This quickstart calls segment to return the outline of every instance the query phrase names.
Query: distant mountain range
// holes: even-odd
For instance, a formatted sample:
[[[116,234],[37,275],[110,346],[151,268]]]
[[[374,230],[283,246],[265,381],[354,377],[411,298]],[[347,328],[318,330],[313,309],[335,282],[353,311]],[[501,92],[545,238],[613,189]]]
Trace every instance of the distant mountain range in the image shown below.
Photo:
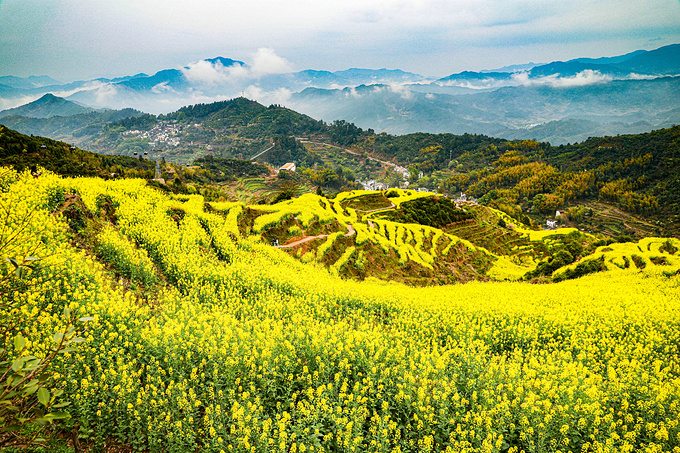
[[[558,88],[543,85],[506,87],[473,95],[453,95],[416,92],[403,87],[378,85],[332,90],[309,88],[293,96],[290,103],[294,109],[326,121],[341,118],[375,130],[399,134],[422,132],[480,133],[505,138],[536,138],[556,144],[580,141],[592,136],[621,133],[637,133],[680,123],[680,77],[665,77],[651,80],[616,80],[608,83]]]
[[[343,119],[363,127],[391,133],[427,132],[476,133],[495,134],[502,137],[543,139],[555,144],[571,142],[606,133],[642,132],[679,123],[680,43],[650,51],[640,50],[616,57],[586,58],[540,64],[515,65],[495,70],[477,72],[465,71],[435,79],[397,69],[350,69],[336,72],[311,70],[279,74],[265,74],[241,61],[220,57],[198,61],[178,69],[165,69],[149,75],[143,73],[111,79],[104,78],[64,83],[46,76],[17,77],[9,76],[0,77],[0,99],[1,117],[49,118],[87,114],[98,108],[168,113],[182,106],[244,96],[266,104],[284,105],[316,118],[328,121]]]
[[[65,117],[72,116],[95,111],[95,109],[89,107],[85,107],[79,104],[48,93],[37,100],[16,108],[8,109],[0,112],[0,118],[8,116],[20,116],[32,118],[49,118],[57,116]]]

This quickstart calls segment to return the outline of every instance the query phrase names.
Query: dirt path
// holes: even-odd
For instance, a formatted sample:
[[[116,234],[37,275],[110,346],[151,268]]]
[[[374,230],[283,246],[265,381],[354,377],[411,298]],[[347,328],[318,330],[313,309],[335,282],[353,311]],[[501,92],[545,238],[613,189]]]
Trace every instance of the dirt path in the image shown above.
[[[366,211],[356,209],[356,211],[362,212],[367,214],[370,213],[384,210],[391,209],[395,208],[396,206],[393,202],[389,202],[391,203],[391,206],[387,207],[384,207]]]
[[[329,234],[324,234],[320,235],[314,236],[309,236],[298,240],[288,244],[276,246],[279,248],[291,248],[304,243],[317,239],[324,238],[329,236]],[[343,237],[349,237],[355,234],[355,230],[351,224],[347,224],[348,232]]]

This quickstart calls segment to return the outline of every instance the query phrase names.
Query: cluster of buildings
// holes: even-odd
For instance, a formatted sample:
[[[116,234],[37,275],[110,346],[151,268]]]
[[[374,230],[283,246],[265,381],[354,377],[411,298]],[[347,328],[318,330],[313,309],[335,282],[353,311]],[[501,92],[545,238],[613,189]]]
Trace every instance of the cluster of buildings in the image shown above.
[[[150,144],[153,148],[160,145],[165,145],[175,147],[181,143],[180,137],[184,132],[186,126],[170,121],[159,121],[151,130],[147,131],[133,130],[125,131],[123,135],[150,139],[149,140]],[[193,124],[192,127],[200,127],[200,124]]]
[[[461,192],[459,196],[455,198],[452,196],[444,195],[447,197],[452,199],[452,200],[456,205],[456,206],[460,208],[464,206],[477,205],[477,199],[470,197],[469,197],[463,192]]]
[[[356,182],[362,185],[364,190],[371,191],[380,191],[390,189],[389,184],[380,182],[373,180],[362,181],[357,179]]]

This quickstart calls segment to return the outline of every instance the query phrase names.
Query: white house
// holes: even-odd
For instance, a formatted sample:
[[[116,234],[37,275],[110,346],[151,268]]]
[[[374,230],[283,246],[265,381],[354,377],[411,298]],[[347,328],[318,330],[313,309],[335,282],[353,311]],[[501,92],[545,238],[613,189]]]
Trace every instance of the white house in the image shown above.
[[[389,184],[384,183],[373,180],[363,181],[358,180],[356,181],[363,185],[364,190],[371,191],[378,191],[385,190],[389,189]]]
[[[295,163],[287,163],[280,167],[279,171],[285,170],[286,171],[294,172],[296,171],[296,167]]]

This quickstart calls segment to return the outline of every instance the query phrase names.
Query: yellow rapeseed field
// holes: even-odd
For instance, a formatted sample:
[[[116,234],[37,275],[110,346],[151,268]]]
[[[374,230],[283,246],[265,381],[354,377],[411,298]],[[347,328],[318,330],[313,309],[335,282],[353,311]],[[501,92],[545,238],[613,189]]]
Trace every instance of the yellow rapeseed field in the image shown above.
[[[90,436],[88,441],[101,446],[110,438],[137,451],[170,452],[508,452],[680,452],[680,283],[678,258],[653,243],[645,253],[666,257],[667,266],[613,266],[611,271],[549,285],[507,282],[416,288],[373,280],[362,282],[343,280],[315,264],[305,264],[254,237],[237,238],[241,204],[218,206],[222,213],[205,213],[201,197],[171,198],[136,180],[63,179],[45,172],[39,179],[2,170],[0,201],[12,214],[0,219],[2,235],[16,229],[25,214],[32,213],[20,241],[3,251],[2,258],[33,253],[45,258],[42,273],[53,278],[36,278],[30,290],[2,295],[17,304],[0,306],[0,317],[22,317],[31,355],[42,355],[59,324],[64,306],[93,317],[77,350],[61,357],[56,370],[71,405],[66,408]],[[115,205],[117,222],[93,233],[98,239],[93,255],[75,247],[67,217],[53,210],[65,194],[77,194],[96,217],[104,195]],[[321,217],[325,208],[309,196],[302,200]],[[420,244],[430,230],[399,235]],[[290,202],[289,215],[304,216],[305,211]],[[426,264],[431,258],[427,249],[416,257]],[[610,249],[598,253],[622,255],[629,251]],[[171,215],[180,207],[184,217]]]

